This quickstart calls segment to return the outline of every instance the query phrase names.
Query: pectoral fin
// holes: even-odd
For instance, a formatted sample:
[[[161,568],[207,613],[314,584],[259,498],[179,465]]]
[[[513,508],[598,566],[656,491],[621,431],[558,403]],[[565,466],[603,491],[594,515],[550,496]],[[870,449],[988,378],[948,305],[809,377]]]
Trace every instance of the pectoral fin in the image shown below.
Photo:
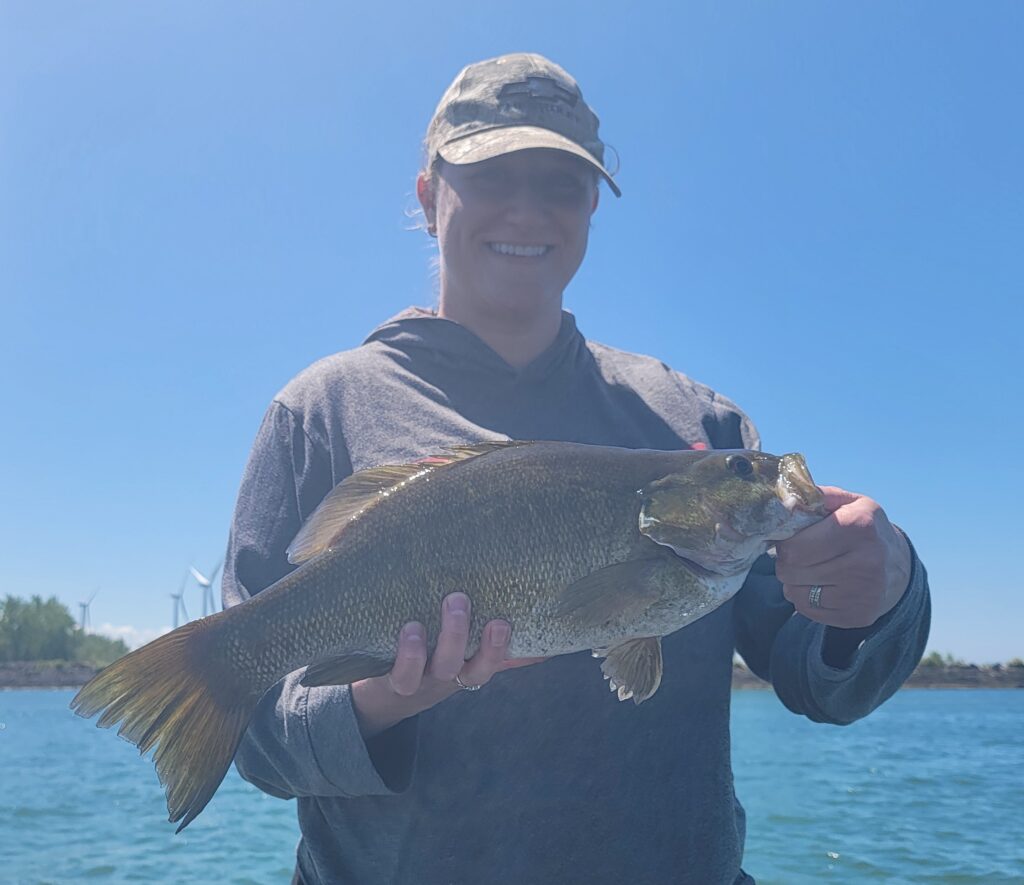
[[[383,675],[391,671],[394,662],[391,658],[386,659],[378,656],[357,652],[350,654],[324,660],[309,666],[300,682],[303,687],[312,687],[328,685],[343,685],[369,678]]]
[[[603,568],[575,582],[564,589],[558,599],[552,614],[558,618],[570,618],[583,627],[602,625],[616,617],[628,617],[640,614],[658,599],[660,594],[653,577],[660,561],[656,558],[627,561]]]
[[[660,637],[650,637],[626,641],[610,649],[593,651],[595,656],[606,656],[601,668],[612,692],[616,691],[620,702],[632,698],[635,704],[639,704],[653,695],[660,685],[663,669],[663,663]]]

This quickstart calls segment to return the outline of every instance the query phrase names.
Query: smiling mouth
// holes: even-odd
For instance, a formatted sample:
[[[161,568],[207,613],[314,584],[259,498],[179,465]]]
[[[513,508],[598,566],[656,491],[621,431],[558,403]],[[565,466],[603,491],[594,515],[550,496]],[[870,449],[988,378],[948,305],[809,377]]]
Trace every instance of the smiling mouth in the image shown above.
[[[488,242],[488,246],[492,252],[503,255],[508,256],[531,258],[540,257],[549,252],[554,247],[547,245],[524,245],[496,242]]]

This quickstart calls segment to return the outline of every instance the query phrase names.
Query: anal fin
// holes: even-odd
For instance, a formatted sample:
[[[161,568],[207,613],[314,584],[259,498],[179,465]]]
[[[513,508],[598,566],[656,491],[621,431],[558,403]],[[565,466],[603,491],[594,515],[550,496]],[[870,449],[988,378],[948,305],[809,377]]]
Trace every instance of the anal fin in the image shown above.
[[[620,702],[632,698],[636,705],[651,697],[657,690],[662,679],[663,665],[660,637],[649,637],[625,641],[609,649],[594,650],[595,656],[605,656],[601,669],[611,690],[616,691]]]
[[[324,660],[308,666],[300,682],[304,687],[314,687],[328,685],[344,685],[361,680],[386,674],[392,669],[394,662],[392,658],[383,658],[379,656],[360,652],[355,652]]]

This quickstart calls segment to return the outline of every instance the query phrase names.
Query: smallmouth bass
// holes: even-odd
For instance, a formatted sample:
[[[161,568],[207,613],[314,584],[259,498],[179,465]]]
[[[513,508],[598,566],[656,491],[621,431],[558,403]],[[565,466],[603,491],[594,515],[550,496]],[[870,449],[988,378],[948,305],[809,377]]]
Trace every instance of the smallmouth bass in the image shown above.
[[[425,624],[431,649],[440,627],[441,600],[450,592],[463,590],[473,601],[467,656],[476,652],[485,622],[500,617],[512,624],[509,658],[538,657],[592,650],[618,699],[641,703],[655,694],[662,678],[661,638],[715,609],[737,593],[755,559],[774,543],[823,518],[822,496],[800,456],[736,450],[684,451],[633,450],[569,443],[508,441],[458,447],[410,465],[373,468],[348,477],[329,493],[287,549],[295,570],[244,603],[176,629],[114,662],[80,690],[70,706],[105,728],[120,722],[119,734],[153,756],[166,793],[170,820],[184,828],[202,811],[222,781],[260,696],[285,675],[304,666],[303,686],[346,684],[391,671],[401,625],[413,620]]]

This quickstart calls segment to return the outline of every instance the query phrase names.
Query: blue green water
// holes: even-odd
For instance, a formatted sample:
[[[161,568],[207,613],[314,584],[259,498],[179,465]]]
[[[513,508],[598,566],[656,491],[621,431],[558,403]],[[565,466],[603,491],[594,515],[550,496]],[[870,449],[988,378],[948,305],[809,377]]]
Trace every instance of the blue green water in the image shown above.
[[[818,882],[953,883],[1024,883],[1024,691],[903,691],[867,719],[847,728],[820,727],[788,713],[770,692],[734,693],[733,731],[737,791],[749,812],[746,867],[762,885]],[[67,711],[72,691],[0,691],[0,883],[81,882],[288,883],[297,835],[293,803],[272,799],[246,784],[232,771],[205,812],[178,837],[165,819],[163,794],[150,761],[140,759],[133,747]]]

